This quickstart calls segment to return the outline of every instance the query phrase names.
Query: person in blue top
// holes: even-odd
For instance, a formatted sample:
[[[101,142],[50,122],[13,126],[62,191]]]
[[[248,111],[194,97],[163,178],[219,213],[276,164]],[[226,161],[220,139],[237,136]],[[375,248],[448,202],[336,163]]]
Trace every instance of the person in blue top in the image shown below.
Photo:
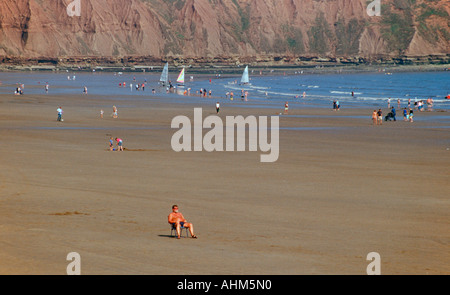
[[[393,116],[393,120],[396,121],[396,111],[394,107],[392,105],[391,112]]]
[[[404,121],[408,121],[409,120],[408,116],[408,112],[406,106],[403,111],[403,113]]]

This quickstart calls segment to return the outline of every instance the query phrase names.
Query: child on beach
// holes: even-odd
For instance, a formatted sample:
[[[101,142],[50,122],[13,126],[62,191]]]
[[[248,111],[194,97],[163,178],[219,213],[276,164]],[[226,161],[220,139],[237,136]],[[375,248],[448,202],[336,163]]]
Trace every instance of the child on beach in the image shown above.
[[[114,151],[114,142],[113,137],[110,137],[109,142],[109,149],[110,151]]]
[[[100,113],[100,118],[104,118],[103,117],[104,112],[101,108]]]
[[[115,139],[117,142],[118,151],[123,151],[123,143],[122,139],[118,138]]]
[[[218,101],[216,104],[216,112],[218,115],[220,108],[220,104]]]
[[[58,114],[57,121],[63,121],[62,117],[63,111],[61,107],[59,107],[58,106],[57,111]]]
[[[118,118],[118,111],[116,106],[114,104],[113,109],[112,117],[114,118]]]
[[[288,114],[288,112],[289,106],[287,101],[285,104],[285,109],[284,114]]]
[[[373,125],[378,125],[377,122],[377,112],[375,109],[372,114]]]
[[[404,121],[408,121],[409,119],[409,117],[406,106],[403,111],[403,113]]]
[[[413,122],[413,109],[410,109],[409,116],[409,121],[412,122]]]

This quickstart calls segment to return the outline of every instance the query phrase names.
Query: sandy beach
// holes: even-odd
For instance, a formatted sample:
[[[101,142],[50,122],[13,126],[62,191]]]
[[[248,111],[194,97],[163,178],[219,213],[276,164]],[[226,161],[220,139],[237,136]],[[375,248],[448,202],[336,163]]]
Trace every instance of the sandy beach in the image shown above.
[[[203,107],[204,116],[215,114],[215,99],[189,103],[165,103],[149,96],[147,100],[131,100],[125,104],[109,97],[33,95],[0,95],[0,274],[66,274],[67,254],[72,251],[81,254],[81,274],[249,275],[366,274],[368,252],[378,252],[381,256],[381,274],[450,274],[450,181],[450,136],[448,120],[449,112],[415,112],[415,123],[403,122],[400,110],[396,122],[383,122],[383,126],[371,126],[372,107],[346,109],[336,112],[326,108],[291,107],[287,116],[280,116],[280,152],[278,162],[260,163],[260,152],[173,152],[170,139],[176,130],[170,128],[171,120],[178,115],[193,116],[193,107]],[[187,220],[194,224],[198,239],[171,237],[167,218],[173,204],[177,204]],[[282,112],[282,108],[249,108],[222,99],[220,117],[242,115],[271,116]],[[123,138],[125,152],[108,152],[108,140],[110,136]],[[65,122],[56,122],[56,107],[63,106]],[[110,115],[114,104],[119,104],[119,119],[113,119]],[[100,120],[100,108],[106,112]]]

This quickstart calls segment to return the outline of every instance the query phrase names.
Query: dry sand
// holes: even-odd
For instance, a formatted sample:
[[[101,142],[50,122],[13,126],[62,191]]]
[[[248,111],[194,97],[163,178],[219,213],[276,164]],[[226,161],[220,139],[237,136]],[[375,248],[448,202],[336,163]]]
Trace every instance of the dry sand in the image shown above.
[[[276,163],[259,163],[260,152],[173,152],[170,143],[174,130],[170,128],[171,119],[178,115],[193,116],[193,106],[204,106],[204,115],[214,114],[215,99],[201,104],[162,103],[149,97],[148,101],[131,101],[127,104],[106,98],[0,95],[0,274],[66,274],[68,252],[78,252],[81,256],[81,274],[274,274],[279,275],[326,274],[366,274],[368,252],[380,253],[382,274],[450,274],[450,181],[450,133],[447,125],[417,118],[448,116],[448,112],[416,113],[416,122],[384,122],[383,126],[371,126],[371,109],[342,109],[339,113],[327,109],[291,108],[290,115],[279,118],[281,127],[332,127],[336,129],[300,130],[281,129],[280,134],[280,157]],[[173,204],[178,204],[185,217],[194,224],[198,239],[171,239],[167,217]],[[273,115],[282,109],[233,107],[223,100],[220,115]],[[107,152],[109,135],[124,138],[125,152]],[[65,122],[56,122],[56,107],[63,105]],[[112,119],[110,115],[113,104],[119,105],[119,119]],[[99,108],[105,109],[105,118],[99,119]],[[292,115],[316,115],[320,117],[305,117]]]

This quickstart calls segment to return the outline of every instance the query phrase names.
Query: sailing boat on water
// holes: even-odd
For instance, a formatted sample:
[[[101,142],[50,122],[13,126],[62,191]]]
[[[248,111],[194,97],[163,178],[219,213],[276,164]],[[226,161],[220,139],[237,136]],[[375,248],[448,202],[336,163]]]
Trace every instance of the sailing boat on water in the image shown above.
[[[168,61],[164,67],[163,71],[160,78],[160,82],[162,85],[163,86],[167,86],[169,83],[169,66]]]
[[[250,85],[248,69],[248,67],[247,65],[244,71],[242,76],[240,85]]]
[[[179,75],[177,79],[177,85],[180,87],[184,87],[185,79],[185,69],[183,66],[183,68]]]

